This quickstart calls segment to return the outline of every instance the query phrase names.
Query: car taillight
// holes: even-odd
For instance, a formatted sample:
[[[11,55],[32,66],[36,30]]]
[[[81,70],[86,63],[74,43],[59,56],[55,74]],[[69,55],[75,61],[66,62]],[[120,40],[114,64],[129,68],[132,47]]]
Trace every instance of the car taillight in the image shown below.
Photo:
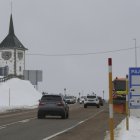
[[[57,105],[60,106],[64,106],[64,103],[62,102],[58,102]]]
[[[39,102],[39,106],[42,106],[46,104],[43,102]]]

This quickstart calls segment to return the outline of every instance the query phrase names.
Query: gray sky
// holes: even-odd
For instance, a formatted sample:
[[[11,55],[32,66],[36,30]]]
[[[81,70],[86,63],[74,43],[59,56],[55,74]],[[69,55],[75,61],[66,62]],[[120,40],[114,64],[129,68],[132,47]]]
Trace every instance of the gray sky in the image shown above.
[[[137,46],[140,47],[139,41],[140,37],[140,0],[62,0],[13,0],[13,17],[15,32],[16,35],[25,47],[29,49],[26,53],[26,69],[39,69],[43,70],[43,82],[39,84],[39,90],[56,93],[63,93],[65,87],[68,94],[74,94],[78,95],[78,91],[84,94],[90,93],[93,91],[99,95],[102,95],[104,89],[105,93],[105,97],[108,97],[108,58],[111,57],[113,62],[113,78],[117,76],[120,77],[125,77],[128,72],[129,67],[135,66],[135,50],[133,49],[122,51],[106,53],[97,53],[132,48],[136,47],[133,39],[136,38],[137,42]],[[10,0],[0,0],[0,42],[6,37],[9,28],[10,12]],[[45,56],[33,56],[27,54],[37,54],[37,53],[49,55],[62,54],[75,54],[96,53],[91,55]],[[137,55],[138,67],[140,64],[140,50],[138,47],[137,51]]]

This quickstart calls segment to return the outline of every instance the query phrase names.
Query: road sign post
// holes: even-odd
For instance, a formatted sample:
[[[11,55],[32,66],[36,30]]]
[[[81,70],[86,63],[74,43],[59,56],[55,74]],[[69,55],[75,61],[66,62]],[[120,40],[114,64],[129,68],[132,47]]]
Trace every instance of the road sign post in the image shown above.
[[[127,92],[126,97],[126,130],[129,130],[129,113],[128,100],[128,91],[129,93],[128,84],[128,74],[126,77],[126,92],[127,90],[126,94]]]

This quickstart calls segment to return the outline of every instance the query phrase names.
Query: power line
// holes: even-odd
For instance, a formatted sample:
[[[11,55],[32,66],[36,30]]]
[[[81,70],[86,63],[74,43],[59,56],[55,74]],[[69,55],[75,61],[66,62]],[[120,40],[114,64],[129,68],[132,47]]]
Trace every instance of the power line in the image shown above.
[[[79,56],[92,55],[103,54],[110,53],[114,53],[118,52],[132,50],[136,48],[130,47],[132,48],[120,49],[116,50],[102,51],[98,52],[86,53],[77,53],[63,54],[52,54],[38,53],[31,53],[25,55],[39,56],[51,57],[56,56]],[[140,47],[136,47],[139,48],[140,48]]]

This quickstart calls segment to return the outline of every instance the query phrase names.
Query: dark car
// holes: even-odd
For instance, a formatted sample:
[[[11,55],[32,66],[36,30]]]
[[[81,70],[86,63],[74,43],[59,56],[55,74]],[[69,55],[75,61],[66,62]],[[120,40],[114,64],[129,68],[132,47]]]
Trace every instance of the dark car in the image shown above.
[[[61,95],[47,94],[48,95],[43,95],[40,101],[39,100],[38,113],[37,115],[38,119],[45,118],[46,115],[53,116],[60,116],[64,119],[68,118],[69,116],[69,105],[68,107],[67,103],[65,103],[64,99]]]
[[[104,100],[101,98],[103,97],[98,96],[99,102],[102,107],[104,103]]]

